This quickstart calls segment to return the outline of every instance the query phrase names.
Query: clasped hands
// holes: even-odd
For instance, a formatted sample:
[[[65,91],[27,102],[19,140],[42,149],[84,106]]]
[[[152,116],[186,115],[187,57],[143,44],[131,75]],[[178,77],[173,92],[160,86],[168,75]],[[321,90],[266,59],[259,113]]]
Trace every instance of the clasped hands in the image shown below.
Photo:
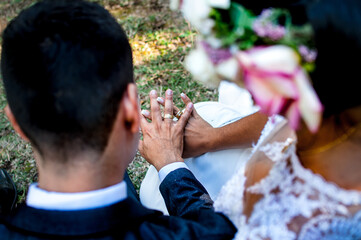
[[[183,114],[178,121],[175,121],[171,118],[162,118],[160,104],[157,100],[158,96],[156,91],[152,90],[149,95],[150,99],[151,111],[146,114],[141,115],[141,128],[143,135],[143,140],[140,140],[139,146],[139,150],[142,156],[159,171],[163,167],[168,164],[176,162],[183,162],[182,154],[183,152],[183,135],[185,127],[193,109],[193,104],[189,101]],[[173,107],[173,91],[169,89],[166,92],[164,102],[164,115],[173,115],[174,110]],[[151,120],[149,123],[146,118]]]
[[[168,89],[165,94],[165,98],[158,97],[157,91],[153,90],[149,93],[151,107],[150,111],[143,110],[141,115],[141,128],[143,135],[143,139],[139,144],[139,150],[142,156],[159,171],[163,167],[168,164],[176,162],[183,162],[183,157],[187,157],[200,155],[210,149],[209,142],[209,138],[214,128],[198,115],[191,101],[186,94],[181,94],[181,100],[185,103],[186,107],[180,118],[175,122],[171,116],[175,115],[181,111],[173,105],[173,91]],[[162,116],[160,105],[164,105],[164,119]],[[147,119],[151,121],[149,123]]]

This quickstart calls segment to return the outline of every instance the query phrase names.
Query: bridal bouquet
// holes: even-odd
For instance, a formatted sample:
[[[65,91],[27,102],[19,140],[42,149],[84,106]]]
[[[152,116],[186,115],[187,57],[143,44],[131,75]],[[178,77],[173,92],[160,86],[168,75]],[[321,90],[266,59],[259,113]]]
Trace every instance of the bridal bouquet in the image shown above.
[[[199,33],[196,46],[185,59],[185,66],[196,79],[211,87],[217,87],[221,80],[233,81],[249,90],[261,111],[269,115],[282,114],[288,118],[291,126],[296,130],[302,117],[311,132],[317,131],[321,120],[323,108],[312,86],[308,73],[314,70],[317,53],[313,46],[313,34],[311,26],[307,24],[300,26],[292,24],[291,14],[285,9],[278,9],[274,8],[264,9],[260,15],[256,15],[238,3],[230,0],[171,0],[170,5],[173,10],[180,9],[184,16]]]

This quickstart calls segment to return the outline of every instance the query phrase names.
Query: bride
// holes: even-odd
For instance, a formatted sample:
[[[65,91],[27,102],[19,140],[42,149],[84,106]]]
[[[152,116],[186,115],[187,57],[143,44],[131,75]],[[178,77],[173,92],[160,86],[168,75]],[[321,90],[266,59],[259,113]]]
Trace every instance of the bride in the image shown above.
[[[198,27],[206,26],[205,21],[214,20],[212,31],[217,31],[219,18],[214,18],[216,9],[223,8],[222,15],[227,9],[238,10],[244,15],[238,21],[247,18],[253,21],[252,32],[246,35],[238,35],[243,44],[248,41],[248,48],[237,42],[239,50],[235,51],[233,46],[229,47],[231,55],[223,61],[212,61],[217,75],[238,82],[243,82],[262,112],[271,116],[251,154],[242,160],[245,164],[239,164],[238,168],[215,195],[214,208],[229,217],[238,229],[236,239],[361,239],[361,100],[358,86],[359,62],[352,59],[351,55],[361,56],[361,35],[359,29],[361,22],[361,3],[356,0],[309,0],[305,1],[275,1],[275,6],[270,6],[269,1],[252,3],[245,2],[242,6],[230,1],[217,1],[231,3],[227,5],[209,5],[209,14],[196,22]],[[204,41],[197,46],[214,59],[217,39],[220,48],[227,49],[222,43],[222,36],[206,31],[200,31]],[[208,161],[210,165],[217,164],[217,171],[222,172],[237,166]],[[184,0],[179,7],[187,18],[187,8],[193,2]],[[298,25],[290,25],[287,19],[290,15]],[[252,43],[248,38],[256,35],[256,40]],[[248,21],[241,26],[248,31]],[[153,199],[149,191],[144,198]],[[157,185],[146,180],[146,186]],[[313,46],[317,51],[317,59],[313,50]],[[276,8],[259,11],[267,7]],[[253,8],[252,12],[243,7]],[[196,167],[193,171],[203,171]],[[308,26],[312,27],[313,36]],[[217,160],[225,162],[226,158]],[[311,85],[308,76],[313,80]],[[209,181],[217,182],[217,178]],[[252,14],[260,15],[255,18]],[[233,65],[236,58],[237,65]]]

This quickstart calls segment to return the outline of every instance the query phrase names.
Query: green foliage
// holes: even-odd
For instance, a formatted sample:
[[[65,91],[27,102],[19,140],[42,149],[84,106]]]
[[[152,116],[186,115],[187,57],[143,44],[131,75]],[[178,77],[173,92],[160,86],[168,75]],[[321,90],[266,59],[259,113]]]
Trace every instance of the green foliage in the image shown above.
[[[280,45],[285,45],[294,49],[298,54],[300,46],[307,46],[311,51],[314,47],[313,36],[313,31],[310,24],[298,25],[293,25],[291,15],[288,10],[273,8],[266,10],[268,12],[259,16],[255,15],[240,4],[232,1],[230,8],[226,10],[216,8],[212,8],[209,17],[214,20],[215,24],[213,31],[215,35],[222,43],[222,47],[227,48],[231,46],[236,46],[241,50],[246,50],[255,46]],[[258,36],[254,27],[256,20],[258,25],[266,28],[271,27],[277,27],[286,29],[284,35],[276,39],[268,36]],[[300,58],[302,61],[301,63],[307,72],[312,72],[315,68],[314,63],[309,63]]]
[[[233,26],[233,31],[238,33],[241,35],[240,36],[244,33],[246,29],[252,29],[252,25],[254,20],[254,16],[252,16],[251,12],[246,9],[241,5],[237,3],[232,3],[230,9],[230,18],[231,26]]]
[[[212,9],[210,16],[212,18],[215,20],[215,29],[216,37],[222,40],[223,46],[227,47],[233,44],[238,45],[240,49],[247,49],[254,45],[258,38],[254,33],[252,29],[252,25],[255,18],[250,11],[246,9],[241,5],[232,1],[229,11],[226,11],[218,9]]]

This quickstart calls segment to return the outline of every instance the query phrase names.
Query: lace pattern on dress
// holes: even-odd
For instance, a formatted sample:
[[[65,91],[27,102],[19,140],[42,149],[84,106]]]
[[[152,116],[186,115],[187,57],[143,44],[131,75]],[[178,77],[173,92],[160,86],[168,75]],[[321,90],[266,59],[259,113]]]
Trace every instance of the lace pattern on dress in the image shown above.
[[[260,143],[266,139],[264,135],[257,144],[256,149],[264,152],[267,157],[275,163],[268,176],[256,184],[246,189],[244,186],[246,179],[244,175],[244,170],[239,171],[222,189],[214,205],[216,210],[225,213],[231,219],[238,229],[236,239],[269,239],[273,240],[286,239],[298,239],[302,240],[317,239],[361,239],[361,210],[353,216],[349,211],[349,207],[356,206],[361,206],[361,193],[357,191],[351,191],[342,189],[336,185],[325,180],[320,176],[305,168],[301,165],[296,154],[296,146],[290,138],[286,142]],[[251,215],[248,219],[243,214],[243,199],[245,191],[263,195],[262,199],[257,202]],[[301,220],[304,224],[294,224],[295,219]],[[269,134],[273,130],[266,130],[262,134]],[[275,121],[268,126],[280,123]]]
[[[314,218],[309,221],[302,229],[299,235],[299,240],[307,240],[330,239],[335,239],[350,240],[361,239],[361,233],[360,235],[361,227],[361,210],[353,217],[349,218],[338,216],[329,216],[321,215]]]

